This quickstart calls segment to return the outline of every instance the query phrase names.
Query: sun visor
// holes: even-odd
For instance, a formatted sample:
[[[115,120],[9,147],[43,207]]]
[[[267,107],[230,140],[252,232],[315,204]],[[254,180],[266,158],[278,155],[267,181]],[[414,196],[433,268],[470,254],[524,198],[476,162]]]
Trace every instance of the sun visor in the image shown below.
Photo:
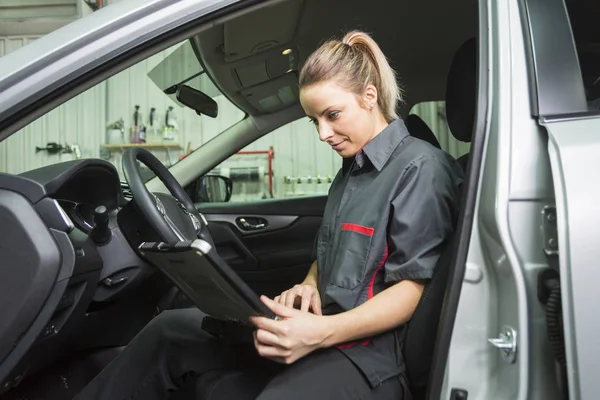
[[[202,73],[203,69],[198,60],[189,41],[186,41],[169,54],[153,68],[147,74],[154,84],[162,91],[175,85],[185,82],[185,84],[203,92],[213,98],[221,94],[206,74]],[[182,107],[184,106],[176,100],[175,94],[171,94],[167,96],[178,105]]]
[[[189,41],[186,41],[178,47],[163,59],[153,68],[148,73],[149,77],[158,87],[162,91],[174,85],[178,84],[195,75],[203,71],[203,70],[195,54]]]
[[[298,87],[297,76],[293,71],[278,78],[256,86],[243,90],[240,92],[251,105],[259,111],[265,113],[272,113],[293,105],[298,101]]]
[[[223,24],[224,41],[223,50],[225,54],[225,61],[232,62],[290,42],[296,30],[301,11],[302,1],[298,0],[293,0],[275,4],[268,8],[263,8],[259,11],[246,14]],[[267,25],[269,29],[264,29]]]
[[[234,72],[239,81],[240,85],[245,88],[253,86],[281,76],[292,71],[297,70],[297,52],[296,48],[285,48],[280,52],[276,52],[265,60],[248,64],[241,65],[235,68]]]

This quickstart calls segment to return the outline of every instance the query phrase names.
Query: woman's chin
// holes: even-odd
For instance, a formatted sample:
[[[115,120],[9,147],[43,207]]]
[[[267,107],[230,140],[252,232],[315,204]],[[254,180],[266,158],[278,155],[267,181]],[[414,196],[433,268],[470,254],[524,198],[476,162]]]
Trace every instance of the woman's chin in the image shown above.
[[[355,156],[357,152],[351,149],[341,149],[335,151],[343,158],[351,158]]]
[[[334,152],[335,151],[343,158],[351,158],[355,156],[358,151],[351,146],[350,145],[349,147],[347,143],[345,143],[339,148],[334,148]]]

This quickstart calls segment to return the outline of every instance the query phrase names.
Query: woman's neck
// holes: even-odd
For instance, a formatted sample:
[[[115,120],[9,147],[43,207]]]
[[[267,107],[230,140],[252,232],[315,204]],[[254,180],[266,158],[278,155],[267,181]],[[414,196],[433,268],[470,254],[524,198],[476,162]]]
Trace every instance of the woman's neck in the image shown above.
[[[382,112],[377,112],[374,116],[373,126],[373,130],[369,140],[370,141],[383,131],[389,124],[381,113]]]

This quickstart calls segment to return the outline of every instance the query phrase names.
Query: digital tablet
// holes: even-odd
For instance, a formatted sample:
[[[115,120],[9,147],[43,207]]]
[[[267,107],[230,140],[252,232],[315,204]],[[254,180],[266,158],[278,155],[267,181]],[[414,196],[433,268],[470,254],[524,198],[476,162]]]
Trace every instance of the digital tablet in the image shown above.
[[[276,318],[275,314],[263,304],[259,297],[216,252],[209,243],[203,240],[198,239],[191,241],[183,241],[172,245],[161,242],[144,242],[138,247],[142,254],[149,262],[159,269],[202,311],[213,318],[222,320],[242,323],[250,326],[249,317],[259,315],[271,318]]]

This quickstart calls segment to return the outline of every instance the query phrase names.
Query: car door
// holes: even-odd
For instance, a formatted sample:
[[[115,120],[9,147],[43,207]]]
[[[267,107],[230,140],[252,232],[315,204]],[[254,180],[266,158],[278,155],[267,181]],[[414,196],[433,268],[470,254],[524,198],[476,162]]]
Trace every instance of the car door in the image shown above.
[[[341,164],[341,158],[325,144],[320,142],[313,126],[305,119],[299,119],[269,133],[230,157],[211,170],[210,175],[224,176],[234,184],[229,202],[207,202],[205,197],[192,194],[198,209],[206,218],[219,255],[259,294],[274,296],[302,281],[315,258],[314,245],[327,199],[328,188]],[[309,163],[306,154],[312,155]]]
[[[529,24],[528,16],[543,22],[544,33],[548,36],[548,9],[560,10],[560,2],[550,5],[547,1],[532,10],[527,2],[506,4],[497,2],[482,3],[479,42],[479,82],[474,137],[468,174],[470,179],[478,181],[473,228],[468,244],[468,252],[452,336],[447,369],[439,368],[440,375],[446,374],[444,395],[430,398],[509,399],[561,399],[551,345],[548,340],[545,303],[541,301],[550,282],[542,278],[552,269],[553,255],[548,234],[554,217],[551,212],[554,201],[552,175],[546,140],[532,108],[539,96],[533,90],[535,80],[528,69],[531,45],[528,33],[535,26]],[[553,34],[544,44],[551,46],[553,55],[564,59],[556,45],[565,21],[551,19]],[[561,64],[556,60],[538,65],[548,66]],[[450,293],[445,307],[454,301]],[[478,148],[482,148],[482,158],[477,157]],[[552,103],[559,96],[546,98]],[[543,54],[550,54],[547,47]]]
[[[320,225],[327,196],[312,196],[310,197],[224,204],[201,203],[196,206],[205,216],[209,223],[209,230],[214,240],[218,253],[257,293],[274,296],[302,281],[306,275],[314,259],[314,241]]]
[[[600,41],[600,32],[596,29],[600,6],[595,1],[567,2],[567,7],[557,8],[553,21],[562,21],[563,27],[557,31],[559,40],[545,38],[532,30],[532,41],[536,49],[531,56],[535,63],[534,72],[538,83],[537,90],[538,99],[537,116],[547,138],[547,150],[552,170],[553,189],[555,200],[556,225],[548,240],[554,240],[552,248],[557,263],[554,267],[559,276],[559,285],[555,285],[556,300],[548,314],[560,321],[562,326],[555,332],[550,330],[553,347],[553,355],[560,372],[557,377],[561,385],[561,398],[578,399],[598,398],[600,392],[598,388],[596,362],[600,354],[597,342],[598,331],[596,305],[600,299],[596,285],[600,276],[596,263],[600,256],[598,241],[600,234],[599,206],[600,184],[595,174],[600,166],[600,122],[598,84],[600,76],[600,60],[591,46]],[[558,52],[561,57],[560,63],[554,62],[555,68],[547,69],[540,66],[553,62],[552,56]],[[552,54],[546,53],[552,47]]]

